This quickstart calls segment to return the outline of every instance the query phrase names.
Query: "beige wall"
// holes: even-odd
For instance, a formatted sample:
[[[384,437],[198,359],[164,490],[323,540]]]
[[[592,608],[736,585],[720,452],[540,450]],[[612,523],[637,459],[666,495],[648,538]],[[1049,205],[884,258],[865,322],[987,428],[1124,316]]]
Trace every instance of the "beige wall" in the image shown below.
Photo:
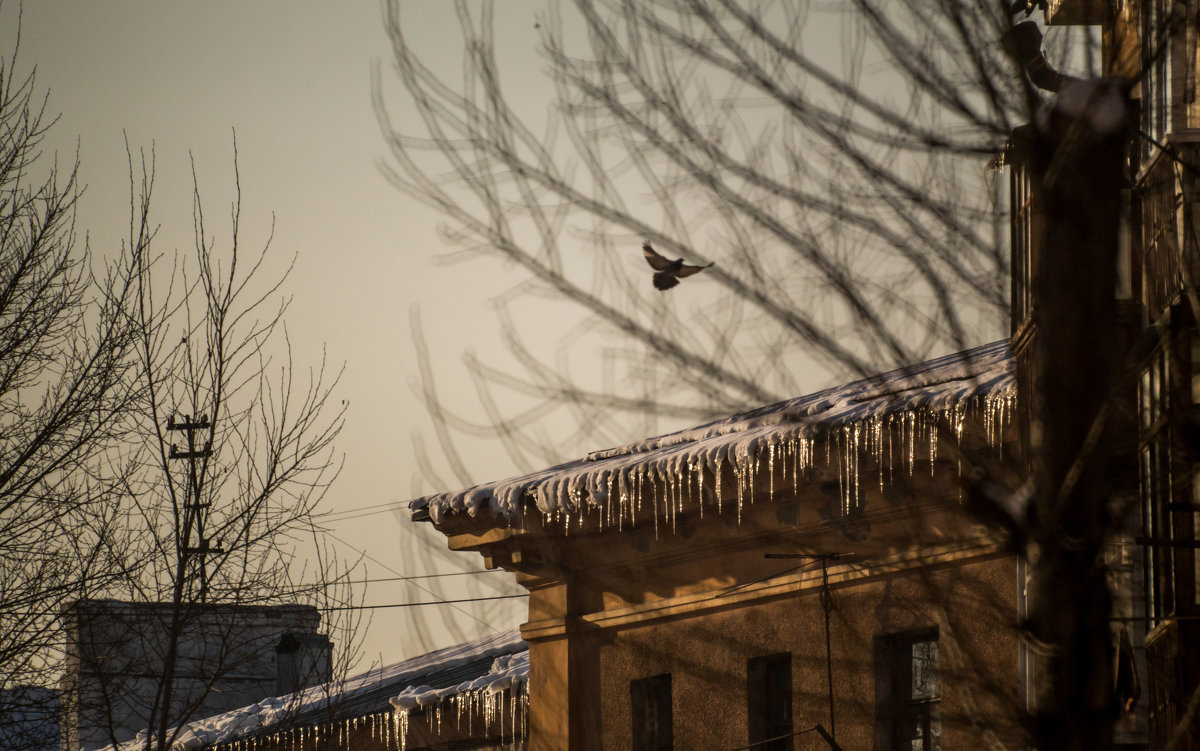
[[[566,573],[560,578],[523,577],[531,589],[530,620],[522,629],[531,646],[530,749],[627,749],[631,748],[630,681],[671,672],[676,749],[734,749],[747,745],[746,660],[783,651],[793,653],[793,726],[797,731],[820,723],[829,729],[821,563],[812,559],[765,559],[765,552],[852,552],[854,556],[827,564],[834,609],[830,619],[837,739],[847,750],[876,748],[876,654],[878,637],[930,626],[938,629],[944,748],[975,748],[981,744],[979,723],[1011,741],[1020,709],[1017,619],[1018,563],[954,511],[929,507],[917,515],[876,503],[886,511],[871,519],[869,536],[835,528],[811,515],[789,511],[788,504],[758,504],[745,510],[741,524],[728,515],[689,519],[685,530],[667,534],[635,530],[528,543],[561,546],[538,554],[557,557]],[[795,749],[829,748],[815,732],[797,736]]]
[[[595,724],[602,730],[597,744],[581,738],[579,748],[627,749],[631,747],[630,682],[634,679],[671,672],[676,749],[733,749],[747,744],[746,693],[746,660],[780,651],[793,653],[793,723],[797,731],[821,723],[829,729],[823,612],[816,589],[792,595],[688,616],[651,621],[577,635],[588,669],[579,672],[583,685],[572,686],[576,698],[599,695]],[[1016,562],[1009,557],[963,565],[927,577],[919,573],[868,580],[835,589],[831,628],[837,739],[845,748],[872,749],[875,742],[875,638],[881,635],[930,626],[938,627],[943,689],[944,748],[972,748],[980,746],[974,720],[991,717],[1001,726],[1015,714],[1017,695]],[[797,737],[796,749],[828,748],[814,732]],[[554,701],[553,692],[532,701]],[[1012,728],[998,727],[1003,735],[1011,735]],[[544,663],[534,662],[535,674]]]

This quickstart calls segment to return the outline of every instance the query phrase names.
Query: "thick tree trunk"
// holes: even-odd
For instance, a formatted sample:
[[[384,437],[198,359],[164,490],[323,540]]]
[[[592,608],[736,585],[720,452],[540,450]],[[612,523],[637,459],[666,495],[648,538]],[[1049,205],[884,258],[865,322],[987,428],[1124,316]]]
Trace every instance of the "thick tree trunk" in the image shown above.
[[[1038,487],[1036,517],[1032,520],[1030,557],[1035,571],[1030,597],[1029,627],[1036,653],[1043,654],[1033,734],[1038,749],[1093,751],[1111,748],[1114,718],[1112,652],[1108,621],[1111,607],[1102,552],[1109,529],[1108,442],[1096,435],[1097,419],[1113,393],[1117,266],[1128,113],[1124,88],[1106,81],[1086,81],[1086,95],[1064,106],[1062,91],[1054,114],[1042,125],[1034,145],[1034,157],[1047,219],[1044,242],[1035,273],[1034,413],[1032,462]]]

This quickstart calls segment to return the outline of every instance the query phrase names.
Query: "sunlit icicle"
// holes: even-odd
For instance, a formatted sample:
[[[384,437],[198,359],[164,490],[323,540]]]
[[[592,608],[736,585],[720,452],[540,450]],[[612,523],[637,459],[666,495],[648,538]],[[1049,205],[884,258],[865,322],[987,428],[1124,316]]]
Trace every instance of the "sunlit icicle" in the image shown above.
[[[714,458],[714,485],[717,508],[719,514],[722,510],[722,460],[719,455]]]
[[[938,430],[939,417],[938,413],[930,410],[928,419],[929,423],[930,461],[930,476],[933,477],[937,454]]]
[[[843,425],[830,433],[826,443],[831,443],[838,440],[838,502],[843,517],[846,511],[846,429]]]
[[[674,492],[674,476],[669,467],[668,467],[658,473],[662,481],[664,502],[670,509],[672,524],[672,532],[676,532],[676,526],[678,514]]]
[[[913,474],[914,456],[914,448],[913,429],[914,416],[910,411],[904,412],[901,427],[901,441],[905,456],[909,476]]]
[[[857,499],[857,475],[856,466],[859,453],[859,424],[855,423],[847,427],[846,435],[847,449],[847,514],[851,513],[855,507]]]
[[[607,495],[611,500],[616,492],[619,509],[624,509],[626,501],[624,495],[620,491],[614,476],[616,474],[610,471],[604,479],[607,489]]]
[[[884,420],[882,416],[874,416],[872,420],[871,428],[874,445],[874,456],[878,471],[879,489],[882,494],[885,482],[884,469],[885,465],[884,456]]]
[[[799,477],[801,466],[802,453],[804,448],[803,438],[792,437],[789,442],[789,449],[791,454],[792,462],[793,496],[798,496],[799,490]]]
[[[665,473],[656,469],[656,479],[661,482],[664,505],[666,512],[670,518],[672,534],[676,533],[677,519],[677,514],[671,494],[671,479],[669,471]]]
[[[750,455],[747,462],[749,466],[748,472],[747,483],[748,502],[752,505],[755,501],[756,484],[760,466],[760,457],[759,452],[755,449]]]
[[[767,448],[768,454],[768,464],[769,484],[768,491],[769,499],[773,504],[774,500],[774,493],[775,477],[774,473],[775,461],[775,443],[768,438]]]
[[[733,469],[735,478],[737,509],[737,522],[739,526],[741,525],[744,499],[743,490],[743,465],[739,458],[735,455],[733,462]]]
[[[703,520],[704,514],[703,481],[703,470],[702,463],[689,459],[688,468],[688,474],[687,497],[689,504],[693,503],[692,492],[693,482],[697,488],[697,493],[695,505],[699,508],[699,517]]]
[[[672,475],[672,481],[676,487],[676,510],[679,515],[685,512],[684,500],[685,484],[687,477],[684,471],[684,466],[681,459],[677,459],[674,464]]]
[[[658,505],[656,497],[652,493],[649,499],[652,507],[654,521],[655,539],[657,540],[659,536],[659,524]],[[637,472],[637,494],[639,498],[642,497],[644,481],[641,471]]]
[[[395,734],[400,751],[405,751],[406,746],[409,715],[409,710],[397,708],[395,711]]]
[[[628,511],[631,522],[634,517],[634,508],[628,494],[624,478],[624,473],[618,470],[609,474],[607,479],[610,494],[615,492],[618,496],[618,502],[620,507]]]

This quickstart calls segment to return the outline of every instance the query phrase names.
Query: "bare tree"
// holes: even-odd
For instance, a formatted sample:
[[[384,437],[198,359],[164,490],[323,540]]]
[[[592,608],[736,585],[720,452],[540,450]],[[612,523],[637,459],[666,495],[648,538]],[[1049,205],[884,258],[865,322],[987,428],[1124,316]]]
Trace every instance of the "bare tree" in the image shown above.
[[[126,574],[111,554],[112,533],[119,520],[114,499],[119,490],[101,471],[104,453],[124,439],[126,412],[139,397],[134,350],[137,333],[128,327],[125,312],[136,297],[136,275],[132,257],[115,258],[99,275],[94,274],[92,254],[75,240],[75,207],[81,189],[77,181],[77,161],[64,168],[42,153],[42,141],[54,123],[32,73],[18,74],[16,50],[0,61],[0,693],[0,714],[55,715],[57,704],[52,692],[21,688],[52,686],[59,635],[55,624],[60,608],[84,589],[110,586]],[[33,697],[44,697],[55,706],[35,707]]]
[[[263,651],[243,617],[219,617],[243,605],[280,606],[273,611],[314,632],[317,610],[329,613],[322,628],[338,644],[337,665],[319,666],[321,675],[295,675],[301,684],[346,672],[355,650],[356,611],[349,608],[348,564],[326,544],[319,523],[319,502],[341,466],[333,447],[347,408],[332,397],[340,372],[293,368],[283,318],[288,302],[282,288],[289,270],[271,266],[266,242],[252,254],[239,248],[239,193],[234,199],[229,243],[222,252],[205,221],[196,185],[195,252],[186,260],[159,252],[150,213],[153,159],[135,183],[131,158],[130,241],[101,266],[85,244],[76,241],[75,208],[82,190],[75,159],[64,169],[41,149],[55,121],[33,73],[18,72],[19,28],[11,54],[0,58],[0,714],[5,749],[40,749],[59,740],[44,732],[62,716],[91,713],[112,729],[129,685],[117,674],[96,694],[80,697],[68,675],[64,702],[54,690],[63,669],[64,630],[78,625],[89,604],[121,597],[138,613],[124,621],[130,643],[164,648],[139,717],[148,748],[165,748],[237,671]],[[270,684],[251,700],[277,693],[272,671]],[[105,655],[77,654],[72,670],[89,660]],[[114,664],[82,666],[112,671]]]
[[[526,279],[494,302],[512,367],[464,358],[479,395],[481,419],[451,411],[440,399],[419,326],[420,386],[456,484],[473,484],[458,445],[474,435],[498,439],[522,472],[555,463],[562,455],[656,433],[656,420],[704,421],[801,393],[797,371],[864,377],[1003,336],[1009,315],[1008,223],[996,169],[1017,125],[1034,123],[1032,179],[1049,215],[1080,218],[1051,228],[1038,242],[1083,253],[1038,271],[1058,305],[1039,312],[1039,327],[1056,330],[1032,354],[1041,392],[1031,406],[1053,455],[1004,469],[1009,480],[1036,475],[1037,501],[1017,514],[988,509],[1016,550],[1045,572],[1031,595],[1030,634],[1052,656],[1042,677],[1046,698],[1025,721],[1033,740],[1044,748],[1099,748],[1110,742],[1114,712],[1103,549],[1124,515],[1111,514],[1102,472],[1109,445],[1098,437],[1132,371],[1101,337],[1111,319],[1123,174],[1129,171],[1130,110],[1124,98],[1141,71],[1107,91],[1085,85],[1100,72],[1101,51],[1088,34],[1028,42],[1032,24],[1013,35],[1021,3],[854,0],[819,17],[809,3],[740,3],[733,0],[579,0],[569,16],[552,8],[527,22],[537,28],[552,97],[546,114],[523,107],[497,58],[491,6],[457,5],[465,53],[460,86],[426,64],[418,41],[406,35],[399,3],[388,3],[385,22],[403,95],[394,97],[377,76],[376,105],[391,152],[385,171],[396,186],[450,218],[456,260],[495,257],[519,268]],[[669,293],[654,290],[638,248],[643,241],[692,265],[717,264]],[[521,306],[547,296],[573,309],[580,326],[553,344],[538,341],[545,331]],[[1140,48],[1143,62],[1160,58],[1172,21],[1146,20]],[[1038,119],[1065,81],[1075,85],[1075,106]],[[1096,357],[1097,371],[1080,400],[1070,399],[1082,363]],[[420,442],[417,452],[433,484],[443,484]],[[1115,55],[1128,43],[1108,15]],[[1079,599],[1053,602],[1052,583]],[[1089,107],[1109,101],[1107,126]]]
[[[328,373],[324,362],[306,372],[295,370],[283,317],[290,301],[281,290],[291,267],[272,271],[269,236],[255,252],[246,252],[240,224],[241,198],[236,169],[228,235],[220,243],[207,221],[194,168],[194,252],[180,258],[155,251],[151,208],[155,162],[142,155],[138,185],[131,157],[131,235],[126,253],[136,260],[136,296],[125,323],[136,336],[137,402],[128,414],[128,440],[108,454],[123,491],[119,548],[130,576],[105,592],[135,606],[131,616],[93,622],[96,634],[85,633],[86,604],[79,604],[73,627],[81,642],[80,654],[101,682],[98,695],[80,696],[81,712],[101,718],[112,744],[132,727],[143,730],[137,745],[148,750],[171,748],[188,722],[213,711],[213,699],[239,680],[264,647],[257,607],[308,604],[326,609],[349,603],[348,566],[322,542],[319,504],[341,465],[332,445],[343,424],[347,404],[332,397],[340,373]],[[139,644],[156,654],[133,657],[153,662],[153,676],[133,687],[120,664],[121,648],[97,649],[106,640]],[[348,657],[352,653],[354,612],[334,607],[338,614],[324,624]],[[275,627],[314,632],[317,625],[303,612],[280,607],[272,617],[284,619]],[[299,676],[300,686],[328,680],[329,664],[313,675]],[[261,696],[277,693],[272,679]]]
[[[556,447],[583,441],[540,439],[532,428],[556,410],[593,445],[627,437],[633,414],[697,421],[798,393],[797,371],[816,364],[835,376],[867,375],[999,334],[1007,307],[1008,262],[1001,242],[994,176],[983,169],[1003,148],[1012,128],[1029,117],[1028,95],[998,41],[1010,23],[999,3],[909,4],[884,10],[867,1],[820,23],[821,34],[845,41],[844,61],[821,59],[834,51],[814,40],[806,5],[767,3],[751,13],[736,3],[583,2],[568,20],[551,10],[537,22],[554,97],[543,134],[527,123],[543,119],[512,103],[492,45],[490,9],[479,20],[459,4],[467,55],[464,90],[443,83],[409,45],[394,3],[387,17],[398,72],[425,133],[415,137],[390,122],[410,111],[377,97],[392,153],[387,173],[395,184],[453,219],[451,238],[465,256],[496,256],[528,272],[528,282],[495,302],[516,371],[468,359],[488,420],[523,469],[558,458]],[[669,256],[718,264],[696,278],[707,304],[689,309],[652,289],[638,248],[644,239]],[[545,347],[516,319],[523,298],[546,293],[578,304],[586,318],[562,348]],[[575,357],[601,351],[600,378],[576,376]],[[586,54],[567,48],[566,34],[587,40]],[[524,408],[507,414],[495,405],[513,400]],[[873,60],[897,61],[881,74]]]

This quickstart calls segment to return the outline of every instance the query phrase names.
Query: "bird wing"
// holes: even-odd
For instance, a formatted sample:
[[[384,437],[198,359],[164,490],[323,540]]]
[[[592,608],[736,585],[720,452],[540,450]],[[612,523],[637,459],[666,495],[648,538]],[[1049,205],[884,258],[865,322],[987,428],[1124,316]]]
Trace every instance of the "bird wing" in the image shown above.
[[[644,242],[642,248],[644,256],[651,267],[657,271],[663,271],[673,263],[653,249],[649,242]]]
[[[687,277],[693,275],[714,265],[714,263],[709,263],[709,264],[702,266],[691,265],[685,264],[676,272],[676,276],[681,277]]]

